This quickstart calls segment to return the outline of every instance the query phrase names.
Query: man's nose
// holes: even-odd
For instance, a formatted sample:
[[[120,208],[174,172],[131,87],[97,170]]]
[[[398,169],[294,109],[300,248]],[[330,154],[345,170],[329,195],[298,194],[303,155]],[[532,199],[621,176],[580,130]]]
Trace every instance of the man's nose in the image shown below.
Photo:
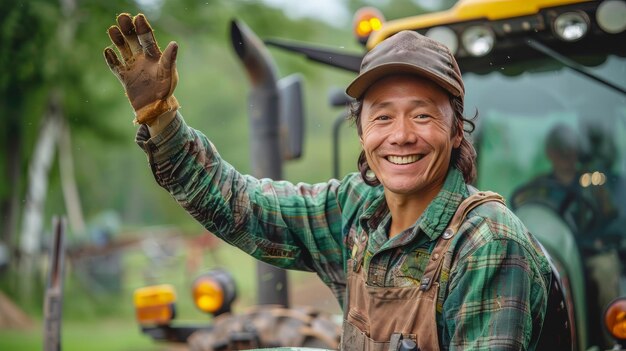
[[[392,132],[389,138],[390,143],[400,145],[409,144],[417,142],[417,131],[415,126],[410,119],[404,119],[404,118],[396,121]]]

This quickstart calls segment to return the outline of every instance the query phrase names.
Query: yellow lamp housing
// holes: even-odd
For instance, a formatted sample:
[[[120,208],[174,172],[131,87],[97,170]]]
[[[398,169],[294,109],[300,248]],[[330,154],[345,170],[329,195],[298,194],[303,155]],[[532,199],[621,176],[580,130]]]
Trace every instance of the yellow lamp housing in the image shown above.
[[[626,297],[622,297],[611,302],[605,311],[604,316],[604,320],[607,330],[612,337],[619,341],[626,341]]]
[[[236,297],[236,288],[234,280],[230,274],[226,271],[221,269],[215,269],[199,275],[193,283],[192,288],[193,299],[197,308],[202,311],[216,316],[226,312],[230,312],[232,304]]]
[[[377,9],[373,7],[365,7],[358,10],[355,14],[353,20],[353,31],[356,38],[361,44],[365,45],[368,39],[373,32],[381,29],[385,20],[383,14]]]
[[[136,289],[134,293],[134,302],[136,317],[140,325],[168,325],[175,317],[175,306],[176,294],[173,286],[168,284],[159,285],[144,287]]]

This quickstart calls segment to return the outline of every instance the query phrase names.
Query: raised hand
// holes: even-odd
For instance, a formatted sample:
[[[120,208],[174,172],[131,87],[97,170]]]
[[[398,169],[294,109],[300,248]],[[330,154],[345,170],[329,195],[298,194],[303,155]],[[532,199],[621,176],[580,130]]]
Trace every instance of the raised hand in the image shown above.
[[[178,81],[178,74],[176,68],[176,60],[178,45],[171,41],[162,53],[156,41],[151,27],[143,14],[139,14],[133,18],[128,13],[122,13],[117,18],[117,25],[111,26],[108,30],[109,37],[121,55],[121,60],[114,50],[110,47],[105,48],[104,55],[108,66],[121,82],[128,98],[135,112],[136,117],[134,121],[137,124],[151,124],[160,116],[168,112],[178,109],[179,105],[173,93]]]

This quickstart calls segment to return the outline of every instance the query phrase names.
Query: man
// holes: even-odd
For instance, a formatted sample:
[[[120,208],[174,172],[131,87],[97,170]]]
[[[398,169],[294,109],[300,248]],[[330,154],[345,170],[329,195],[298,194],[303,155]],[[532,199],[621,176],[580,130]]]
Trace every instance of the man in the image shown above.
[[[551,207],[573,228],[591,228],[597,219],[592,214],[597,210],[589,193],[584,191],[579,182],[581,174],[579,170],[579,161],[581,140],[575,130],[564,124],[556,124],[549,132],[545,141],[545,154],[551,166],[550,172],[538,176],[514,192],[511,205],[514,209],[528,201],[539,200]]]
[[[147,154],[157,181],[193,216],[210,231],[258,259],[284,268],[315,271],[332,290],[345,310],[342,348],[346,350],[386,350],[400,339],[413,339],[421,350],[535,350],[542,327],[551,272],[546,258],[520,221],[502,204],[499,195],[478,192],[465,184],[473,181],[475,151],[464,135],[464,124],[474,125],[463,117],[464,87],[456,61],[446,47],[414,32],[400,32],[379,45],[364,57],[360,74],[346,90],[355,100],[354,116],[363,151],[359,159],[360,173],[348,174],[343,180],[311,185],[259,179],[240,174],[224,161],[204,135],[187,126],[177,110],[178,102],[172,95],[178,79],[175,65],[177,45],[171,42],[161,54],[145,17],[122,14],[108,32],[123,57],[121,61],[110,47],[105,50],[105,59],[124,87],[140,125],[136,140]]]

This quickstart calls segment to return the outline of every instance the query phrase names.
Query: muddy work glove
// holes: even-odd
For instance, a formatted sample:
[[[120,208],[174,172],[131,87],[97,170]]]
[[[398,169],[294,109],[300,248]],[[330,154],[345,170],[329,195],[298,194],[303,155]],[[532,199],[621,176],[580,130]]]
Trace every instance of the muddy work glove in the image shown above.
[[[157,118],[165,113],[179,109],[179,105],[173,93],[178,81],[178,74],[176,68],[176,58],[178,46],[175,42],[171,42],[162,53],[154,37],[152,29],[143,14],[139,14],[133,18],[127,13],[122,13],[117,18],[117,25],[111,26],[108,30],[108,35],[121,54],[121,59],[110,46],[103,51],[108,66],[121,82],[128,98],[135,112],[134,124],[152,124]]]

